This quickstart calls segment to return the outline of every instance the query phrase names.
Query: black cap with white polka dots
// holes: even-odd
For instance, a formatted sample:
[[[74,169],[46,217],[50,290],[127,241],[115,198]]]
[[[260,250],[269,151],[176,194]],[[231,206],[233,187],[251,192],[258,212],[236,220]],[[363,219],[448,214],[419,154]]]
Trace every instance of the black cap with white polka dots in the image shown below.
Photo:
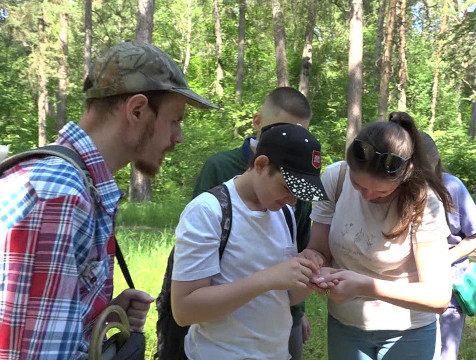
[[[263,128],[261,134],[257,148],[256,155],[265,155],[275,164],[280,168],[281,172],[290,191],[298,198],[305,201],[313,201],[328,200],[320,178],[321,160],[321,146],[317,139],[306,129],[299,125],[284,123],[278,123],[269,125]]]

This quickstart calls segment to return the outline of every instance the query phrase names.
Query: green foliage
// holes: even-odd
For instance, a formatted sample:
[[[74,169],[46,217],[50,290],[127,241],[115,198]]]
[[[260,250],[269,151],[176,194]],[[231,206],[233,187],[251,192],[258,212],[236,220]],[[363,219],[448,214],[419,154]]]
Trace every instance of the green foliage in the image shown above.
[[[216,152],[222,151],[231,147],[238,146],[242,140],[241,138],[234,138],[234,130],[233,117],[228,114],[234,110],[227,107],[224,111],[200,111],[195,109],[189,108],[183,126],[184,142],[176,146],[174,152],[167,155],[165,164],[162,168],[156,183],[157,187],[157,195],[163,197],[172,194],[190,199],[195,180],[206,158]]]
[[[221,61],[225,74],[223,81],[224,95],[213,99],[224,111],[201,111],[189,108],[184,126],[184,143],[176,147],[175,152],[168,155],[159,177],[153,180],[153,201],[161,201],[170,196],[180,199],[189,199],[195,179],[206,158],[211,154],[240,145],[244,137],[253,133],[252,117],[259,109],[267,93],[276,87],[276,69],[271,9],[270,2],[262,0],[247,1],[246,21],[245,71],[242,103],[236,103],[234,94],[238,35],[238,1],[219,1],[223,47]],[[39,59],[39,39],[38,28],[39,14],[44,13],[47,44],[44,57],[47,67],[49,97],[54,110],[57,85],[59,13],[69,13],[68,84],[68,120],[77,122],[81,115],[83,98],[82,89],[84,45],[84,2],[52,2],[36,0],[18,1],[0,1],[0,7],[7,9],[9,16],[0,23],[0,64],[4,64],[0,79],[0,142],[10,144],[12,153],[33,147],[37,144],[37,71]],[[311,129],[321,141],[324,165],[343,158],[347,125],[347,100],[349,13],[349,3],[339,0],[318,2],[313,49],[313,62],[308,95],[313,113]],[[448,146],[456,146],[451,154],[445,154],[453,172],[469,182],[469,186],[474,190],[472,164],[474,157],[472,145],[467,139],[474,87],[475,60],[475,12],[469,7],[468,12],[451,15],[443,49],[435,129],[450,134],[457,133],[457,144],[448,136]],[[185,61],[189,14],[192,21],[190,48],[191,60],[186,72],[190,87],[206,97],[214,97],[216,62],[214,24],[212,2],[208,0],[163,0],[155,5],[152,42],[165,50],[182,66]],[[407,111],[414,116],[420,128],[426,129],[430,116],[431,98],[441,11],[439,7],[416,2],[407,11]],[[93,58],[115,43],[135,38],[137,2],[130,0],[93,1]],[[378,1],[365,2],[362,111],[364,124],[376,120],[378,104],[377,81],[374,76]],[[285,21],[289,75],[291,86],[298,86],[309,0],[285,1],[283,5]],[[397,108],[398,37],[395,33],[390,85],[389,112]],[[121,190],[128,192],[129,167],[115,174]],[[56,139],[54,118],[50,117],[47,124],[48,140]]]
[[[474,166],[476,157],[476,143],[470,141],[466,133],[460,129],[457,128],[443,132],[441,131],[437,132],[433,135],[438,148],[443,165],[447,168],[449,172],[458,177],[464,182],[471,194],[476,194],[476,167]]]

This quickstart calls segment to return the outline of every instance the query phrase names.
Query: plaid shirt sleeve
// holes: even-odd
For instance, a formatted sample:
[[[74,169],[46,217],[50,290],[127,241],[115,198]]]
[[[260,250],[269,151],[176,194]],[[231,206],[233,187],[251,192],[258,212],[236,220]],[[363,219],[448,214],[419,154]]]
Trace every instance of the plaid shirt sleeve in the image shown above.
[[[112,256],[106,248],[110,242],[106,239],[103,244],[94,235],[97,230],[94,219],[94,207],[85,189],[81,189],[82,181],[74,178],[74,168],[63,164],[63,171],[56,163],[53,174],[46,168],[34,176],[19,166],[12,169],[0,181],[0,257],[1,282],[0,287],[0,359],[86,359],[89,342],[88,334],[93,320],[106,306],[112,292]]]

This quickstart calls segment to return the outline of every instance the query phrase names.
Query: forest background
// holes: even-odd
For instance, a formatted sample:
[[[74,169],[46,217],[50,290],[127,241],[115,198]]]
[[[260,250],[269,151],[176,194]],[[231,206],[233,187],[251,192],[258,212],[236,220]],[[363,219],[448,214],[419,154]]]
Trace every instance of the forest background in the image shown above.
[[[116,175],[121,189],[130,195],[127,200],[155,202],[173,198],[183,204],[189,199],[195,179],[206,158],[213,153],[239,145],[245,137],[253,132],[251,121],[269,91],[278,86],[288,85],[298,88],[309,98],[313,113],[310,129],[322,143],[324,166],[343,158],[346,141],[351,141],[362,124],[387,119],[387,114],[395,110],[407,111],[415,118],[421,130],[430,132],[437,142],[445,164],[449,170],[464,181],[472,193],[476,193],[476,145],[474,141],[476,118],[476,0],[203,0],[49,0],[0,0],[0,144],[10,144],[11,154],[53,141],[57,131],[65,121],[79,121],[83,105],[82,82],[90,62],[107,48],[121,41],[138,39],[152,42],[170,54],[182,68],[191,87],[222,106],[224,111],[202,111],[188,108],[184,125],[185,142],[168,156],[160,175],[149,184],[147,179],[138,179],[127,167]]]
[[[366,122],[385,121],[391,111],[406,111],[415,118],[420,129],[429,132],[436,141],[446,168],[464,181],[472,194],[476,193],[476,145],[474,141],[476,122],[476,0],[127,0],[0,0],[0,144],[10,144],[10,154],[55,141],[57,130],[66,122],[79,120],[83,105],[82,83],[92,59],[109,47],[127,39],[149,41],[169,53],[183,70],[192,89],[220,105],[224,111],[204,111],[188,108],[183,126],[184,142],[168,155],[158,177],[151,180],[142,177],[131,166],[119,171],[115,177],[120,187],[126,194],[118,220],[119,234],[132,268],[144,276],[140,280],[156,295],[160,285],[166,254],[173,240],[173,228],[183,207],[190,199],[195,179],[206,158],[211,154],[240,145],[245,137],[252,134],[252,117],[259,109],[267,93],[278,86],[293,86],[308,97],[313,113],[310,129],[321,142],[324,166],[343,158],[346,146]],[[323,332],[319,344],[309,345],[306,351],[324,359]],[[313,310],[315,317],[325,320],[325,307],[320,299],[312,298],[319,303]],[[149,343],[153,343],[153,317],[148,323]],[[467,359],[476,359],[476,352],[466,352]],[[465,341],[471,347],[474,339]]]

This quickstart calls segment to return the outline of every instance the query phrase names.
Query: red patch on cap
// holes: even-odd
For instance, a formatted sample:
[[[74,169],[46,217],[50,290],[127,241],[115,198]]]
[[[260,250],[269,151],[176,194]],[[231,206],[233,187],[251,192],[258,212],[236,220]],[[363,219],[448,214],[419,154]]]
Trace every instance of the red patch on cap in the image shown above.
[[[320,151],[314,150],[312,156],[312,164],[316,169],[320,169],[321,165],[321,156]]]

